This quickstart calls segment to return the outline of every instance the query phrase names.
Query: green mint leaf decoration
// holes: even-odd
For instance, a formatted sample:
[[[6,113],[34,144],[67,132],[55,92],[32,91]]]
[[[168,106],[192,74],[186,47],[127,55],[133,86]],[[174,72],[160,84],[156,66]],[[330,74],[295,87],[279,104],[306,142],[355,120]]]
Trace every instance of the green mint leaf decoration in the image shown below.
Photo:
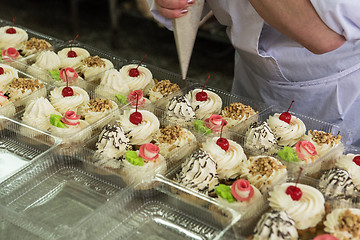
[[[50,123],[54,126],[55,126],[59,128],[65,128],[65,124],[61,121],[62,116],[54,114],[51,114],[50,117]]]
[[[202,120],[195,120],[194,123],[194,130],[201,133],[208,135],[212,133],[212,130],[210,128],[206,127],[204,121]]]
[[[139,166],[143,166],[144,164],[143,160],[140,156],[139,158],[136,151],[128,151],[125,153],[125,157],[128,162],[134,165]]]
[[[127,104],[128,102],[127,101],[127,97],[121,94],[116,94],[115,96],[119,102],[123,104]]]
[[[296,150],[290,147],[286,146],[284,146],[283,149],[282,149],[277,153],[280,158],[285,161],[290,162],[299,162],[299,160],[296,153]]]
[[[60,70],[49,70],[49,72],[52,78],[57,81],[62,81],[62,79],[61,79],[59,74],[60,72]]]
[[[223,184],[219,184],[219,186],[215,187],[215,191],[218,196],[222,198],[227,200],[230,203],[234,202],[234,198],[231,192],[231,188],[228,186]]]

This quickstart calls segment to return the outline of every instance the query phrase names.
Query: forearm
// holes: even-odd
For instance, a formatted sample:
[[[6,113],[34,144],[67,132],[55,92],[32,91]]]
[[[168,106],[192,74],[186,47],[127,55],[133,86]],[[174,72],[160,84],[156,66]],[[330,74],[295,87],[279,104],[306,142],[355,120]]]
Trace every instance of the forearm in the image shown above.
[[[309,0],[249,0],[253,7],[264,20],[273,27],[285,35],[302,45],[310,51],[316,54],[320,54],[332,51],[341,46],[345,41],[344,37],[330,29],[319,17]]]

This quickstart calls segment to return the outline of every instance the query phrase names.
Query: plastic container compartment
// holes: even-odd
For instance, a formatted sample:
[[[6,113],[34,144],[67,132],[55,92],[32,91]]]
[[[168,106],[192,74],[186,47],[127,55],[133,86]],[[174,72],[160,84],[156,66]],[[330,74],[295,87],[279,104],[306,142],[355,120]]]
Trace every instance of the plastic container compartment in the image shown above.
[[[347,131],[335,125],[322,121],[299,114],[294,112],[289,111],[290,114],[302,120],[306,127],[306,136],[309,130],[316,130],[331,133],[335,136],[339,134],[342,136],[340,144],[332,149],[321,157],[312,163],[307,164],[291,163],[284,161],[279,158],[287,167],[289,175],[297,175],[300,165],[303,169],[303,174],[311,176],[316,177],[321,169],[321,166],[326,166],[327,162],[336,157],[340,155],[343,151],[344,145],[345,145],[349,135]],[[287,109],[277,106],[271,106],[256,117],[256,121],[261,122],[266,121],[268,118],[276,113],[280,113],[288,111]],[[250,154],[259,152],[253,149],[244,149]],[[242,131],[242,134],[246,137],[246,132]],[[249,119],[250,122],[254,122],[254,119]],[[275,151],[275,155],[277,158],[277,151]],[[282,147],[277,148],[280,150]]]
[[[119,105],[118,104],[116,108],[89,125],[76,133],[77,134],[71,133],[66,134],[55,133],[49,130],[48,131],[49,134],[53,135],[62,139],[61,146],[69,146],[75,144],[81,144],[87,139],[91,138],[93,135],[98,133],[104,125],[105,125],[119,114],[119,109],[123,106]],[[86,91],[91,99],[100,98],[107,98],[99,95],[94,92],[95,85],[80,79],[77,79],[71,86],[75,87],[79,87]],[[46,98],[50,99],[50,92],[54,89],[59,87],[49,84],[47,86],[47,94]],[[25,112],[25,107],[23,110],[18,112],[15,117],[18,121],[22,121],[22,118]],[[33,125],[34,128],[37,128],[37,125]],[[30,125],[29,122],[25,124]]]
[[[4,212],[0,211],[0,217],[25,230],[48,239],[57,239],[63,235],[73,231],[80,223],[91,217],[94,212],[107,202],[119,192],[124,190],[124,185],[120,178],[116,176],[108,176],[98,175],[96,167],[86,160],[94,158],[93,152],[83,149],[60,149],[58,148],[38,158],[37,160],[9,178],[0,185],[0,206],[8,211]]]
[[[237,219],[232,217],[228,210],[224,209],[220,206],[210,206],[204,201],[204,206],[197,206],[188,201],[188,197],[189,193],[167,183],[158,178],[153,188],[148,191],[146,196],[140,191],[129,189],[125,192],[120,193],[107,204],[102,207],[92,218],[85,222],[77,229],[63,239],[152,239],[205,239],[235,239],[232,230],[232,225]],[[174,190],[179,194],[173,194]]]
[[[126,180],[123,180],[129,184],[127,185],[138,185],[138,189],[146,190],[152,185],[151,181],[152,182],[156,174],[163,172],[165,173],[175,165],[187,154],[191,153],[197,146],[197,140],[194,135],[194,139],[189,140],[182,146],[176,148],[170,153],[166,156],[164,156],[165,160],[165,166],[161,164],[155,168],[148,168],[148,173],[141,170],[141,174],[137,174],[139,175],[130,177],[124,169],[124,163],[118,162],[119,160],[110,159],[104,155],[99,153],[94,153],[97,155],[102,155],[102,157],[96,158],[102,160],[98,162],[94,162],[97,160],[91,160],[101,169],[110,168],[110,171],[112,174],[119,175]],[[164,118],[162,118],[163,110],[155,107],[153,114],[158,117],[160,124],[160,128],[168,126],[174,126],[174,124],[169,122]],[[100,132],[84,143],[84,147],[93,151],[97,150],[96,144],[99,138],[101,131]],[[120,126],[118,118],[112,120],[107,124]],[[126,107],[119,110],[121,114],[130,109]],[[111,169],[109,162],[117,162],[116,168],[113,163]],[[113,152],[115,150],[106,146],[107,151]],[[140,147],[137,145],[133,145],[135,150]],[[113,144],[109,140],[106,145]],[[137,166],[134,166],[135,169]],[[154,142],[153,140],[150,142]],[[143,168],[145,169],[145,165]]]
[[[219,96],[222,100],[222,105],[221,109],[223,110],[224,108],[228,106],[232,103],[234,103],[238,102],[249,106],[254,109],[257,113],[247,121],[240,121],[242,122],[235,124],[232,128],[226,127],[223,130],[224,132],[229,131],[238,132],[242,132],[241,129],[247,129],[248,126],[254,121],[256,121],[258,114],[262,113],[264,111],[269,108],[269,106],[263,103],[256,101],[243,97],[231,94],[222,90],[212,87],[210,85],[206,85],[204,89],[213,92]],[[188,94],[191,91],[195,89],[201,89],[203,88],[203,84],[197,83],[193,83],[192,85],[187,88],[184,94]],[[221,113],[215,113],[213,114],[217,114],[221,115]],[[215,135],[219,135],[220,132],[215,134]],[[199,132],[199,134],[205,134],[200,132]],[[210,133],[213,134],[215,133]]]
[[[53,48],[60,44],[64,43],[63,42],[62,40],[40,33],[25,27],[15,24],[14,25],[14,26],[22,29],[27,32],[28,36],[28,40],[33,37],[39,39],[41,39],[45,40],[51,44]],[[18,58],[18,61],[22,62],[26,64],[32,64],[34,61],[36,56],[39,52],[36,53],[22,58]],[[1,19],[0,20],[0,27],[8,26],[12,26],[12,22]],[[16,66],[17,61],[13,62],[4,61],[4,59],[2,62],[12,65]],[[24,70],[26,69],[21,69]]]
[[[0,115],[0,182],[1,182],[15,172],[32,162],[40,156],[45,154],[54,148],[60,143],[60,139],[43,132],[24,125],[6,117]],[[37,139],[33,137],[37,135]]]
[[[2,107],[0,107],[0,115],[3,115],[8,117],[12,117],[24,109],[27,103],[38,96],[44,95],[44,93],[48,87],[48,83],[44,80],[44,75],[31,75],[22,71],[15,67],[12,67],[18,72],[18,76],[19,78],[23,78],[38,79],[40,83],[44,85],[43,88],[38,89],[33,92],[29,95],[20,99],[13,101],[6,105]]]

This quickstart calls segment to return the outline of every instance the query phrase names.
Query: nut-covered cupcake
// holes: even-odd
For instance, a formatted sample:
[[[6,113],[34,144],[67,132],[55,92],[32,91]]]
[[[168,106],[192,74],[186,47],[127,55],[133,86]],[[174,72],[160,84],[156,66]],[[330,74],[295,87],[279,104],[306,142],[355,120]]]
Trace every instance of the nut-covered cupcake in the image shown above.
[[[38,93],[34,95],[34,97],[38,97],[45,96],[46,94],[46,90],[44,86],[38,79],[24,78],[15,78],[9,85],[9,87],[6,93],[6,94],[9,98],[9,101],[14,101],[29,95],[36,91]]]
[[[102,75],[99,73],[104,73],[105,71],[110,69],[114,67],[113,63],[110,61],[104,58],[100,58],[99,56],[88,56],[82,60],[82,64],[80,70],[80,71],[83,75],[85,80],[90,81],[94,81],[98,79],[101,79]]]
[[[243,103],[235,102],[226,107],[222,110],[221,115],[228,123],[226,127],[230,128],[246,120],[257,113],[252,107],[244,104]]]
[[[336,147],[341,143],[341,138],[343,138],[339,134],[336,136],[329,132],[320,131],[316,130],[309,130],[308,136],[304,137],[314,145],[319,157],[323,156],[331,150]]]
[[[36,53],[42,51],[49,49],[51,46],[51,44],[45,40],[43,39],[38,39],[33,37],[26,41],[24,42],[20,45],[19,50],[18,50],[21,55],[25,57]]]
[[[86,105],[80,108],[80,114],[84,117],[85,121],[86,121],[91,124],[109,115],[109,114],[118,110],[118,106],[115,102],[108,99],[98,98],[94,98],[89,101]]]
[[[148,93],[150,101],[153,102],[154,102],[175,92],[180,90],[180,88],[177,84],[169,82],[171,81],[169,80],[162,80],[158,82],[149,90],[149,92]]]

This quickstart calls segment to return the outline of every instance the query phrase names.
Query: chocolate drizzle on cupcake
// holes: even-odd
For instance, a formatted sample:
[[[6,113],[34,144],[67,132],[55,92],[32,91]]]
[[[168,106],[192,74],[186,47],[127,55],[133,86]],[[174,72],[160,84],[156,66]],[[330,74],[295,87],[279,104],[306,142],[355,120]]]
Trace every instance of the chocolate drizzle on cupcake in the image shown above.
[[[171,117],[176,117],[184,120],[189,122],[195,119],[196,119],[195,113],[188,100],[185,96],[174,96],[169,102],[168,108],[167,111],[167,115]]]

